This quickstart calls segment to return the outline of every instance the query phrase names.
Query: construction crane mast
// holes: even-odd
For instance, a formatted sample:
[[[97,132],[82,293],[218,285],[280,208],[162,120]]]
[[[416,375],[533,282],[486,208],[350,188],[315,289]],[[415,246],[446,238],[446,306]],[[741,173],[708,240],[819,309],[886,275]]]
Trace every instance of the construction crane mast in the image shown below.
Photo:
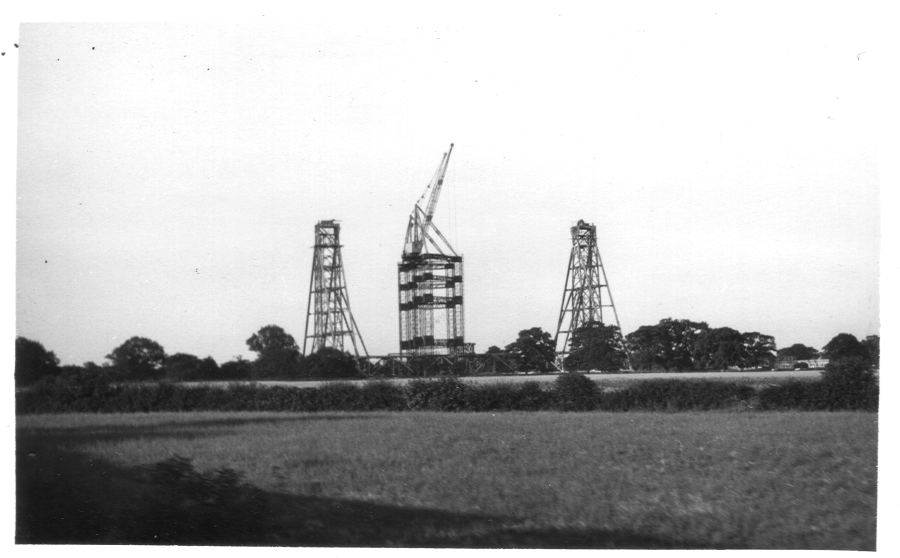
[[[409,218],[401,261],[398,265],[400,351],[402,355],[449,355],[465,352],[464,331],[462,258],[452,247],[433,221],[453,147],[452,143],[449,150],[443,155],[440,163],[427,187],[414,206]]]

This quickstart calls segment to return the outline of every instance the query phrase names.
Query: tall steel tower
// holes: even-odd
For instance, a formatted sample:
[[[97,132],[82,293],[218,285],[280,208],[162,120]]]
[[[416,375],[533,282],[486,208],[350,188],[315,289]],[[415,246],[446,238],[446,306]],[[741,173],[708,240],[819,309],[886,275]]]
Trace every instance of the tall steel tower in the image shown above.
[[[311,274],[306,323],[304,333],[303,353],[307,355],[307,344],[310,343],[310,353],[315,352],[324,347],[331,347],[345,351],[345,338],[349,338],[354,354],[358,357],[369,356],[350,308],[341,252],[340,235],[340,224],[334,220],[322,220],[315,225],[315,236],[314,253]],[[314,323],[310,334],[310,321]]]
[[[577,224],[571,228],[572,246],[559,316],[555,341],[558,355],[562,361],[571,351],[570,335],[580,327],[590,322],[598,322],[619,328],[619,344],[628,356],[622,336],[618,317],[598,248],[595,225],[579,220]],[[628,364],[631,368],[629,356]]]
[[[462,256],[458,255],[432,221],[453,147],[452,143],[448,152],[444,153],[440,165],[410,214],[401,261],[398,265],[400,351],[402,355],[443,355],[456,354],[465,351],[464,332]],[[428,202],[422,206],[427,196]]]

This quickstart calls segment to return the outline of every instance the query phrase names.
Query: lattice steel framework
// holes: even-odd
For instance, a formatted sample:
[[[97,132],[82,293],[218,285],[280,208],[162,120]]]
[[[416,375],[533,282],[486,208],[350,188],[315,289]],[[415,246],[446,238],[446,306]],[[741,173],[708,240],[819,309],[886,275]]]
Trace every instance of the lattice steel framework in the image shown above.
[[[608,325],[615,325],[619,330],[618,343],[628,356],[622,335],[618,317],[597,244],[595,225],[579,220],[575,226],[571,227],[572,247],[568,267],[565,286],[561,304],[555,340],[558,357],[561,362],[569,354],[571,346],[570,341],[571,334],[580,327],[590,322],[598,322]],[[632,368],[628,357],[628,367]],[[610,317],[614,322],[608,322]]]
[[[449,149],[443,156],[440,165],[410,214],[402,257],[398,267],[399,333],[401,355],[447,355],[464,353],[472,349],[464,340],[463,281],[463,261],[432,221],[453,146]]]
[[[353,352],[358,357],[369,356],[358,327],[351,311],[341,253],[340,234],[340,224],[334,220],[322,220],[315,225],[315,240],[304,339],[303,352],[308,355],[306,346],[310,345],[310,353],[315,352],[324,347],[331,347],[344,351],[347,346],[345,340],[349,339]],[[310,321],[314,326],[310,333]]]

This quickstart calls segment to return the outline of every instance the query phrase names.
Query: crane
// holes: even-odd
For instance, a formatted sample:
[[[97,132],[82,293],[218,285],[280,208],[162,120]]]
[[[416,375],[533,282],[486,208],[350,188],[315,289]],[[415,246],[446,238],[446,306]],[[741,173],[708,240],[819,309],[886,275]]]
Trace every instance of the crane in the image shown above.
[[[409,218],[403,252],[404,256],[416,256],[434,250],[439,254],[456,256],[457,255],[446,239],[433,223],[433,216],[437,205],[453,146],[452,142],[448,151],[443,153],[441,161],[431,180],[414,206]],[[428,195],[428,200],[423,209],[423,202]]]

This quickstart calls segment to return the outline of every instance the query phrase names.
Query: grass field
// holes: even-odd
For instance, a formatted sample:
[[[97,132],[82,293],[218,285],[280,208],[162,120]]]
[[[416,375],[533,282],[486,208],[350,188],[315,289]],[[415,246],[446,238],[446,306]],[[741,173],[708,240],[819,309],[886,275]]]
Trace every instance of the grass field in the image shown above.
[[[140,475],[142,467],[177,455],[189,458],[200,471],[226,467],[242,472],[246,481],[264,492],[264,511],[238,510],[247,521],[264,522],[251,538],[251,544],[363,546],[503,547],[659,547],[875,549],[877,415],[869,413],[530,413],[337,413],[303,414],[223,413],[123,415],[20,415],[17,426],[18,542],[125,542],[134,505],[158,487],[147,486]]]

